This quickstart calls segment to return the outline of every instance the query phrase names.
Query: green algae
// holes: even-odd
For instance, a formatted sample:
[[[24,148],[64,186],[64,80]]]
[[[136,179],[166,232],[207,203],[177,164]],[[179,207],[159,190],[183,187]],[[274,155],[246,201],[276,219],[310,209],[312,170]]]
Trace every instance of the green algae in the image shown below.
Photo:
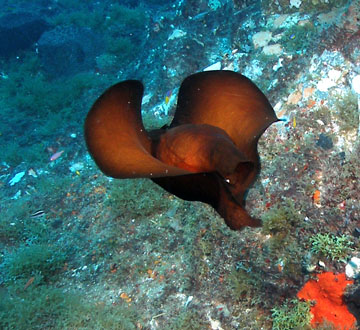
[[[5,280],[11,282],[21,279],[29,279],[34,276],[41,277],[44,281],[48,281],[63,268],[66,260],[66,253],[56,244],[35,243],[31,243],[28,245],[22,245],[13,251],[12,252],[8,251],[5,255],[0,268],[4,270]]]
[[[308,23],[303,25],[295,25],[290,28],[285,30],[281,39],[280,42],[285,48],[288,52],[297,52],[304,53],[307,49],[313,45],[313,41],[317,34],[317,30],[312,23]]]
[[[101,302],[90,302],[84,293],[72,290],[67,290],[45,285],[31,285],[24,290],[24,283],[19,283],[8,288],[0,293],[0,327],[5,330],[16,329],[20,330],[33,329],[110,329],[128,330],[136,329],[136,324],[137,316],[133,308],[123,304],[114,306],[105,304]]]
[[[285,302],[282,306],[276,307],[271,310],[273,323],[272,330],[282,330],[305,329],[310,329],[309,325],[311,320],[310,307],[310,302],[302,302],[294,298],[293,300]]]
[[[346,258],[353,249],[354,242],[352,242],[351,237],[347,235],[336,236],[328,233],[324,234],[319,233],[311,237],[310,236],[311,250],[313,253],[322,255],[332,260],[336,260],[345,261]]]
[[[231,289],[231,294],[232,298],[236,301],[241,301],[245,299],[250,299],[254,305],[256,301],[256,297],[261,296],[262,286],[262,282],[260,278],[253,273],[251,268],[245,269],[237,269],[239,270],[234,269],[229,275],[227,279],[228,284]]]
[[[168,328],[170,330],[200,330],[208,328],[208,324],[202,320],[200,313],[194,310],[185,310],[182,312],[174,319],[172,321]]]
[[[140,6],[133,8],[131,8],[115,3],[110,6],[106,4],[98,3],[96,10],[90,12],[84,3],[79,3],[75,4],[67,1],[62,1],[61,4],[67,12],[60,13],[51,19],[51,23],[56,26],[61,25],[70,25],[91,28],[97,31],[106,32],[106,29],[112,26],[116,26],[142,28],[144,27],[146,20],[146,16],[144,8]],[[105,16],[107,19],[103,20]]]
[[[136,51],[136,45],[132,43],[131,39],[126,37],[120,37],[115,39],[113,38],[108,38],[107,40],[107,44],[106,51],[110,54],[117,55],[121,54],[119,61],[123,64],[130,61],[131,60],[133,55]]]
[[[134,8],[130,8],[116,3],[111,6],[108,14],[109,18],[107,25],[113,24],[126,26],[127,28],[131,27],[136,28],[143,28],[146,22],[146,18],[145,9],[140,6]]]
[[[169,124],[170,120],[171,119],[167,116],[165,116],[161,118],[156,117],[153,113],[149,112],[143,112],[142,114],[142,118],[144,126],[146,129],[147,130],[151,130],[160,128],[164,126],[165,125]]]
[[[108,192],[108,196],[107,205],[111,206],[111,209],[114,214],[121,215],[125,218],[143,217],[147,217],[153,214],[165,212],[170,208],[173,197],[169,195],[148,179],[136,179],[138,180],[126,179],[128,180],[113,181]]]
[[[292,6],[290,0],[279,0],[277,1],[265,0],[261,2],[263,9],[270,13],[270,12],[274,13],[287,13],[298,12],[298,11],[302,12],[306,12],[329,11],[335,7],[336,8],[343,6],[347,3],[347,0],[304,0],[300,1],[298,8],[296,6]]]
[[[359,122],[358,107],[358,99],[355,93],[350,91],[343,95],[336,95],[334,103],[334,111],[337,118],[337,121],[341,130],[346,132],[353,131],[357,130],[360,124]]]
[[[274,206],[266,212],[263,216],[263,233],[267,235],[272,235],[268,241],[268,245],[271,253],[275,254],[286,247],[293,240],[291,235],[296,227],[300,226],[301,217],[301,213],[296,209],[295,204],[292,200],[288,199],[282,203]]]

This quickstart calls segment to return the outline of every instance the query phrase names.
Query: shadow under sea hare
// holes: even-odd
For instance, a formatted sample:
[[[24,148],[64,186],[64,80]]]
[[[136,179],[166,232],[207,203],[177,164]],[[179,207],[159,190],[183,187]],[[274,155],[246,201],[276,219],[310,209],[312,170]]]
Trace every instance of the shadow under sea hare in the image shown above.
[[[258,141],[262,134],[270,125],[278,120],[272,107],[265,96],[256,85],[243,75],[230,71],[207,71],[194,74],[186,78],[180,87],[175,115],[170,125],[150,131],[145,130],[141,116],[141,104],[144,88],[140,81],[132,80],[123,81],[111,87],[102,94],[94,104],[88,114],[85,123],[85,139],[90,153],[98,166],[106,175],[116,178],[149,178],[169,192],[185,200],[204,202],[211,205],[224,219],[230,229],[239,230],[245,226],[257,227],[261,225],[261,220],[252,218],[246,211],[244,197],[247,190],[254,182],[260,170],[260,163],[257,147]]]

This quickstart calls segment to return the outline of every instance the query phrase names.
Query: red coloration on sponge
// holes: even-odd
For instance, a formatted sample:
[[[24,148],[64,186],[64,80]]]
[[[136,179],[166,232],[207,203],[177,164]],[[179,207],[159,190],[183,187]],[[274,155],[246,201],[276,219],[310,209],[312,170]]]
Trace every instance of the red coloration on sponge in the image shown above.
[[[318,280],[309,280],[297,294],[298,298],[308,300],[315,301],[315,305],[311,307],[311,312],[313,315],[311,322],[312,326],[315,327],[326,320],[330,322],[340,329],[344,330],[353,328],[355,325],[356,319],[348,310],[343,300],[343,294],[347,285],[354,282],[346,279],[345,274],[336,275],[331,272],[325,272],[318,275]]]

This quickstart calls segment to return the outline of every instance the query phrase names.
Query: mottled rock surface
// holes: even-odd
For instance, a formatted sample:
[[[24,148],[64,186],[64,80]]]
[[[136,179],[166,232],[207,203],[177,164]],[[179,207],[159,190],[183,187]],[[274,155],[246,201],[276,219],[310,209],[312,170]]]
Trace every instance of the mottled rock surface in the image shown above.
[[[99,39],[90,29],[59,26],[43,34],[38,43],[38,49],[43,68],[46,72],[52,76],[61,76],[75,73],[92,68],[95,64],[95,58],[99,51]]]
[[[40,37],[48,27],[46,21],[30,13],[22,12],[17,13],[13,13],[5,15],[0,18],[0,56],[7,58],[20,51],[30,48]]]

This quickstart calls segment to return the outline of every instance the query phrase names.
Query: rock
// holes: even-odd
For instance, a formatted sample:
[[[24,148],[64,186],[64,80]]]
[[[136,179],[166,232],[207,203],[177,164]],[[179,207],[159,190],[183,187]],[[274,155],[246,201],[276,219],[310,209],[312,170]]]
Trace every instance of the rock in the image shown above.
[[[296,91],[294,92],[288,96],[287,103],[288,104],[294,105],[298,104],[301,100],[302,98],[302,94],[300,93],[302,92]]]
[[[83,170],[84,166],[85,165],[81,162],[77,162],[79,163],[75,163],[70,166],[69,169],[72,173],[77,173],[75,172],[79,171]]]
[[[268,45],[264,46],[263,51],[264,54],[270,56],[274,55],[278,55],[282,54],[283,50],[281,45],[279,44],[271,44],[273,45]]]
[[[328,90],[328,89],[336,86],[338,82],[339,79],[341,78],[342,72],[338,70],[333,70],[333,69],[328,72],[328,77],[326,77],[320,80],[317,84],[317,89],[323,92],[329,91]]]
[[[301,0],[290,0],[290,8],[293,7],[299,8],[302,2]]]
[[[175,29],[168,38],[168,40],[172,40],[186,36],[187,32],[184,31],[179,29]]]
[[[95,59],[101,50],[100,43],[100,38],[89,29],[82,28],[58,26],[54,29],[48,31],[43,34],[38,42],[38,49],[42,65],[45,71],[52,76],[61,76],[78,73],[79,72],[90,69],[95,66]]]
[[[353,232],[353,236],[357,238],[359,238],[360,236],[360,228],[356,227]]]
[[[349,286],[344,296],[344,300],[350,312],[356,317],[358,324],[360,324],[360,288],[359,284],[355,285]]]
[[[272,33],[269,31],[262,31],[253,35],[252,39],[255,49],[257,48],[266,46],[272,39]]]
[[[306,87],[305,89],[304,87],[303,94],[304,98],[308,98],[313,95],[313,94],[315,90],[315,88],[313,87]]]
[[[135,7],[139,6],[140,0],[122,0],[121,4],[130,8],[137,8]]]
[[[352,81],[352,87],[355,92],[360,95],[360,75],[358,75],[354,77]]]
[[[347,277],[350,278],[355,279],[359,277],[360,275],[360,258],[354,257],[352,257],[350,261],[347,264],[345,268],[345,272]]]
[[[333,148],[333,143],[331,137],[328,136],[322,133],[320,133],[319,137],[316,144],[318,146],[325,150],[328,150]]]
[[[0,18],[0,56],[8,58],[19,51],[30,48],[34,43],[38,41],[42,34],[48,29],[49,25],[42,19],[32,14],[24,12],[14,13],[8,14]]]
[[[12,186],[19,182],[24,176],[25,175],[25,171],[23,171],[18,173],[9,181],[9,185]]]
[[[205,68],[203,71],[221,70],[221,62],[217,62]]]

